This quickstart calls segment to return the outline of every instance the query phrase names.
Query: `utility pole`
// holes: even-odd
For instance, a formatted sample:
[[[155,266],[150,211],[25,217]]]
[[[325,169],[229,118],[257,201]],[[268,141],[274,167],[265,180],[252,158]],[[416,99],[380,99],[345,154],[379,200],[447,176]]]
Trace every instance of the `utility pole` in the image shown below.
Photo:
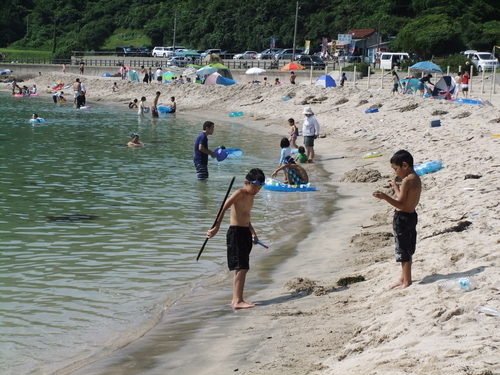
[[[174,11],[174,21],[173,38],[173,49],[175,52],[175,48],[176,32],[177,15],[177,11]]]
[[[299,3],[297,0],[296,5],[295,24],[294,30],[293,45],[292,61],[295,60],[296,42],[297,29],[298,17]]]
[[[53,46],[52,53],[54,54],[56,51],[56,17],[54,13],[54,19],[53,36]]]

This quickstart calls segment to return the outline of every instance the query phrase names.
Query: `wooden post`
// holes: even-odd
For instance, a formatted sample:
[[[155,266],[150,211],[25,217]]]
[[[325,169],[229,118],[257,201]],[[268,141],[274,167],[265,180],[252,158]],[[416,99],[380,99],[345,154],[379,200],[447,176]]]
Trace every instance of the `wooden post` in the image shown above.
[[[450,66],[447,66],[447,74],[449,77],[450,73]]]
[[[311,65],[310,72],[310,83],[312,86],[312,81],[313,69],[313,65]]]
[[[354,66],[354,72],[353,83],[353,87],[356,87],[356,68],[357,68],[355,64]]]
[[[482,80],[481,89],[481,93],[484,93],[484,87],[485,75],[485,71],[483,68],[482,73]]]
[[[472,83],[473,71],[473,67],[471,64],[470,68],[470,72],[469,87],[468,86],[469,90],[469,93],[472,94]]]
[[[367,85],[367,89],[371,88],[370,87],[370,83],[371,71],[371,66],[369,66],[368,69],[368,74]]]
[[[493,71],[493,94],[496,94],[496,66],[495,69]]]
[[[385,71],[382,67],[381,76],[381,84],[380,88],[383,89],[383,82]]]

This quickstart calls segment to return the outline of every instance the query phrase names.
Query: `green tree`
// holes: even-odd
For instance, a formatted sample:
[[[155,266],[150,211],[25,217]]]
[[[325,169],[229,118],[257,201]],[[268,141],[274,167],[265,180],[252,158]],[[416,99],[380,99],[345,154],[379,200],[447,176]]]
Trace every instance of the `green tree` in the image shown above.
[[[433,55],[442,55],[455,52],[464,45],[460,37],[459,25],[448,16],[444,15],[433,14],[417,18],[406,25],[402,29],[398,35],[394,45],[405,51],[415,52],[423,58],[427,58]]]

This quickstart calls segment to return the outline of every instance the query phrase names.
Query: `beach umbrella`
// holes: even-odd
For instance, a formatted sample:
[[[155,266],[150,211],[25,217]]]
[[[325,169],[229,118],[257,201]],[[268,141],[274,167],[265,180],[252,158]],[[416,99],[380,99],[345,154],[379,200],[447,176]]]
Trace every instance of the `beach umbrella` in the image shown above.
[[[256,67],[255,67],[248,69],[246,72],[246,74],[256,74],[265,73],[266,71],[266,70]]]
[[[316,86],[329,87],[335,87],[337,86],[335,81],[332,76],[326,75],[322,75],[316,80],[315,84]]]
[[[0,75],[4,75],[9,74],[13,72],[13,70],[9,69],[4,69],[6,70],[1,70],[0,73]]]
[[[206,66],[197,70],[197,74],[201,76],[207,75],[211,75],[212,73],[216,73],[217,71],[217,69],[213,67],[209,66]]]
[[[410,69],[413,70],[421,72],[442,72],[442,70],[439,66],[434,63],[430,61],[422,61],[424,62],[419,62],[411,66]]]
[[[286,71],[301,70],[306,69],[306,67],[300,64],[295,62],[291,62],[283,66],[280,70],[281,71]]]

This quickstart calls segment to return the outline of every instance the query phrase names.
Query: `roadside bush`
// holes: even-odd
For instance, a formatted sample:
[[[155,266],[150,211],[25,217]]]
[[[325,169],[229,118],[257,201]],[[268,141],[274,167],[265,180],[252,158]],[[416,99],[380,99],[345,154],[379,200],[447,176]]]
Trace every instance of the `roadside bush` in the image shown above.
[[[466,56],[460,54],[456,54],[442,60],[439,64],[444,72],[446,72],[448,65],[450,68],[450,74],[459,72],[459,66],[462,73],[467,69],[470,73],[470,66],[474,67],[473,68],[473,75],[477,75],[477,69]]]
[[[361,73],[363,77],[369,76],[368,75],[368,69],[370,66],[370,64],[366,62],[363,62],[359,63],[355,63],[344,68],[343,67],[343,71],[354,71],[354,67],[356,67],[356,72],[357,72]]]

